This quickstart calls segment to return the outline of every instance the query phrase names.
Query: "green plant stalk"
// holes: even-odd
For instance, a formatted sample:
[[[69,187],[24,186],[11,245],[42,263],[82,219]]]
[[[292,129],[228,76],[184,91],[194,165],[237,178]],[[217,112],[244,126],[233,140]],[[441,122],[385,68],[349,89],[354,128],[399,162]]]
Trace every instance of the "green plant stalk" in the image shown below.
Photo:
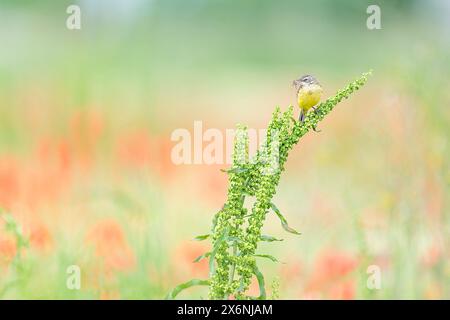
[[[238,299],[266,299],[266,294],[264,277],[257,266],[255,257],[268,258],[273,261],[277,261],[274,257],[263,254],[256,254],[259,241],[273,241],[280,240],[273,237],[260,235],[267,214],[271,207],[279,218],[284,229],[291,233],[300,234],[288,226],[287,221],[272,202],[273,198],[290,151],[309,130],[315,129],[317,125],[337,104],[364,85],[371,72],[368,72],[322,103],[315,110],[308,113],[302,123],[293,118],[294,107],[290,106],[287,111],[281,113],[280,108],[276,108],[269,124],[265,143],[261,147],[253,159],[249,159],[248,150],[248,135],[246,126],[239,126],[236,135],[231,169],[225,171],[229,174],[229,184],[226,201],[222,209],[214,216],[211,234],[199,236],[196,240],[212,239],[212,250],[195,260],[198,261],[205,257],[209,256],[210,280],[197,280],[180,285],[173,290],[177,294],[182,290],[193,285],[209,285],[209,299],[228,299],[231,295]],[[260,297],[250,297],[246,295],[253,276],[257,278],[260,289]],[[254,200],[250,215],[244,205],[247,196]]]
[[[215,263],[211,259],[215,259],[218,269],[212,274],[210,274],[211,280],[211,286],[215,289],[210,291],[209,297],[212,299],[220,299],[227,298],[236,288],[236,284],[233,280],[234,276],[234,271],[230,272],[229,267],[234,268],[236,261],[236,250],[234,250],[234,254],[230,255],[228,243],[224,241],[218,245],[217,241],[226,230],[231,230],[229,235],[236,239],[242,239],[242,226],[247,211],[244,207],[244,203],[245,197],[244,192],[247,181],[244,170],[243,172],[229,173],[229,178],[228,199],[224,206],[216,215],[214,219],[212,234],[213,232],[212,240],[214,244],[220,246],[217,253],[214,257],[210,257],[210,263]],[[238,126],[235,139],[233,157],[233,163],[235,168],[245,167],[248,162],[248,139],[247,128],[244,126]],[[232,247],[236,248],[235,242]]]
[[[11,265],[12,265],[16,278],[4,284],[3,288],[0,288],[0,299],[5,296],[8,291],[13,288],[19,285],[23,280],[23,276],[25,269],[23,262],[22,255],[22,250],[29,248],[29,240],[23,233],[21,226],[19,225],[11,214],[7,213],[0,208],[0,217],[5,223],[5,230],[14,236],[16,245],[16,252]]]
[[[269,169],[271,162],[261,161],[261,151],[256,155],[257,159],[247,172],[241,172],[251,178],[253,190],[242,190],[242,186],[237,187],[230,183],[229,198],[228,203],[234,203],[233,198],[249,195],[255,195],[256,199],[248,222],[248,226],[238,246],[239,250],[239,256],[234,255],[234,262],[232,266],[232,278],[236,269],[239,279],[239,290],[235,297],[239,299],[244,299],[254,273],[256,262],[254,257],[261,234],[261,230],[270,207],[272,199],[275,194],[289,152],[308,131],[315,129],[318,123],[341,101],[365,84],[370,73],[366,73],[359,79],[351,83],[345,88],[337,92],[335,96],[328,99],[317,107],[315,111],[308,113],[303,122],[293,121],[293,106],[281,115],[278,107],[274,112],[271,123],[269,124],[265,148],[270,157],[270,146],[273,142],[273,133],[278,132],[279,152],[278,156],[279,166],[272,174],[263,174],[264,169]],[[210,299],[225,298],[235,289],[236,285],[226,289],[221,289],[223,284],[219,281],[212,281],[210,285]],[[218,272],[228,275],[229,265],[224,261],[218,261]],[[235,180],[236,173],[230,173],[230,182]],[[233,162],[233,168],[239,164]],[[224,244],[223,252],[227,250]],[[230,283],[235,283],[233,278]]]

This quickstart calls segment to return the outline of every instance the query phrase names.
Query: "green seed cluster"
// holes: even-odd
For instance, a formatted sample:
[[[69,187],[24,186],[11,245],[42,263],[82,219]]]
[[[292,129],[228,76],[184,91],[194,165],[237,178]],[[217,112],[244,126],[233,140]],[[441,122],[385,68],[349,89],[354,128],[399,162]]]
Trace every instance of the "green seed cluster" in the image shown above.
[[[308,113],[302,123],[293,118],[294,109],[291,105],[283,114],[277,106],[268,127],[266,140],[253,159],[249,160],[248,151],[248,138],[246,127],[239,127],[235,140],[232,168],[228,171],[229,178],[228,198],[224,206],[214,217],[212,233],[213,250],[210,259],[211,278],[209,295],[209,299],[226,299],[232,296],[238,299],[248,299],[246,292],[250,286],[253,275],[262,276],[256,266],[255,255],[258,244],[261,239],[261,232],[266,216],[269,211],[290,150],[298,143],[299,139],[309,131],[316,128],[317,124],[341,101],[365,84],[370,73],[364,74],[358,79],[339,91],[332,97],[320,104],[315,110]],[[254,201],[249,214],[244,206],[246,196]],[[261,298],[265,298],[265,290],[261,286],[265,281],[260,282]]]
[[[226,231],[228,234],[228,238],[234,240],[232,253],[236,253],[237,240],[243,238],[243,231],[242,227],[247,210],[244,206],[246,183],[248,180],[245,174],[245,169],[248,165],[248,150],[249,140],[246,126],[238,126],[235,138],[233,154],[233,169],[238,169],[242,172],[229,173],[229,178],[228,199],[222,209],[216,214],[213,225],[213,234],[212,238],[213,242],[217,244],[217,242]],[[215,256],[215,262],[218,266],[216,272],[212,275],[211,284],[211,288],[209,296],[212,299],[219,299],[228,298],[230,294],[236,290],[236,284],[230,271],[230,266],[236,265],[236,254],[230,254],[230,241],[221,241],[219,245],[217,254]]]

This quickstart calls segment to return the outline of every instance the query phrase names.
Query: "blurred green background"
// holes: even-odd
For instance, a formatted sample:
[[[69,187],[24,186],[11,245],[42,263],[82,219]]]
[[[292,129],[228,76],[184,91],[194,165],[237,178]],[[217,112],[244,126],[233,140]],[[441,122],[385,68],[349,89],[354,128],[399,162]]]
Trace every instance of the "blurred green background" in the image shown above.
[[[325,98],[370,68],[375,72],[365,87],[335,109],[320,125],[321,133],[309,133],[292,152],[275,200],[293,227],[302,232],[300,238],[284,233],[274,216],[268,218],[264,232],[286,240],[261,246],[260,252],[276,255],[283,264],[263,263],[267,283],[280,281],[280,299],[369,299],[450,298],[449,209],[450,41],[450,4],[446,1],[314,1],[220,0],[24,1],[0,0],[0,206],[19,224],[30,244],[23,248],[16,233],[0,220],[0,298],[19,299],[29,298],[160,299],[175,285],[194,277],[207,277],[206,263],[192,264],[193,259],[208,249],[208,244],[189,240],[209,230],[213,214],[221,207],[226,197],[227,177],[220,169],[226,165],[174,165],[171,160],[171,133],[179,127],[192,131],[195,119],[203,121],[203,127],[224,130],[242,122],[258,129],[265,127],[276,104],[284,108],[296,102],[291,80],[309,72],[317,77],[325,89]],[[81,30],[66,29],[67,7],[73,3],[81,7]],[[381,30],[368,30],[366,8],[372,3],[381,6]],[[81,290],[67,289],[67,266],[80,265],[82,277]],[[368,265],[377,265],[381,271],[381,289],[372,291],[366,287]],[[205,289],[194,289],[179,296],[186,298],[206,297]]]

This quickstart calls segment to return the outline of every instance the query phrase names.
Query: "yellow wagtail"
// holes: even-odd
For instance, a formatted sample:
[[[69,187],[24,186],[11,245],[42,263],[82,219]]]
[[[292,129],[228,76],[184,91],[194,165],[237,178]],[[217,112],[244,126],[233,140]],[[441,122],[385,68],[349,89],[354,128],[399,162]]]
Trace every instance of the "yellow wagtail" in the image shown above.
[[[317,80],[317,79],[310,75],[305,75],[294,81],[293,84],[297,91],[298,104],[300,109],[299,121],[303,122],[308,110],[317,105],[320,100],[321,96],[323,92],[323,88]]]

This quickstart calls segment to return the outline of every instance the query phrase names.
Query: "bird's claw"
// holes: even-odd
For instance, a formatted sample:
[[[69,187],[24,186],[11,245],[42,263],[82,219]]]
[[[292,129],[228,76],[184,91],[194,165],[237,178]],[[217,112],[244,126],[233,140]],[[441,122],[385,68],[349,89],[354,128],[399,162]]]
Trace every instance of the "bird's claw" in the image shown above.
[[[313,107],[313,109],[314,113],[318,114],[319,112],[319,108],[317,107]]]

